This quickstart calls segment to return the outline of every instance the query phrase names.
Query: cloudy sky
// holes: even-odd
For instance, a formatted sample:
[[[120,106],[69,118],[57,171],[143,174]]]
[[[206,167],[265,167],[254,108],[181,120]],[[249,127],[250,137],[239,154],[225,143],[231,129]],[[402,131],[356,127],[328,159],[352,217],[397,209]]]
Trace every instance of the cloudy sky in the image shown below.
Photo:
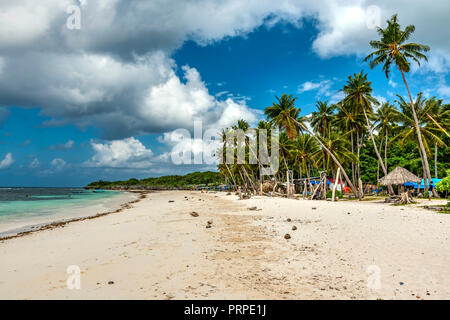
[[[253,123],[262,118],[262,110],[273,102],[274,96],[287,93],[296,95],[303,115],[311,112],[317,99],[335,102],[341,98],[338,92],[348,75],[365,69],[373,83],[375,94],[380,100],[395,101],[395,94],[406,95],[400,75],[394,71],[390,79],[386,79],[381,69],[370,70],[362,59],[370,50],[368,42],[377,38],[374,24],[382,23],[394,13],[398,13],[401,24],[416,24],[415,42],[431,45],[430,61],[407,75],[413,95],[421,91],[427,96],[436,96],[448,101],[450,97],[450,38],[445,34],[450,28],[450,3],[446,0],[425,1],[421,0],[279,0],[219,0],[1,0],[0,5],[0,186],[81,186],[93,180],[137,178],[198,170],[214,169],[214,165],[174,165],[168,154],[180,139],[174,130],[183,129],[192,130],[194,121],[201,121],[204,129],[230,126],[242,117]],[[80,29],[77,24],[77,7],[80,12]],[[189,148],[199,149],[194,142]]]

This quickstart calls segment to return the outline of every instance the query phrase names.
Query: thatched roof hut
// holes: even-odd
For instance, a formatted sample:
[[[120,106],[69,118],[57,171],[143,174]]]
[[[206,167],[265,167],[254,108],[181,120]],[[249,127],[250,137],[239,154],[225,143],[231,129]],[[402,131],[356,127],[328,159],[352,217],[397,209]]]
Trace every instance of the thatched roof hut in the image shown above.
[[[396,168],[380,180],[380,184],[383,185],[401,185],[408,182],[413,182],[420,183],[421,179],[415,175],[404,168],[402,167],[396,167]]]

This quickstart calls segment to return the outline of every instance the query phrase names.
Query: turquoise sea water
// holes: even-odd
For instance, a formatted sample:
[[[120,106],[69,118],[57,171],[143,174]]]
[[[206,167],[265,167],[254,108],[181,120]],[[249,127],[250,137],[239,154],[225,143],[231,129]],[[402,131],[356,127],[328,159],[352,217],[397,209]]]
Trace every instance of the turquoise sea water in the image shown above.
[[[0,188],[0,234],[4,235],[5,232],[13,230],[22,229],[27,226],[46,223],[83,216],[88,216],[103,212],[107,212],[116,209],[123,203],[132,200],[135,195],[128,193],[114,191],[92,190],[86,190],[79,188]]]

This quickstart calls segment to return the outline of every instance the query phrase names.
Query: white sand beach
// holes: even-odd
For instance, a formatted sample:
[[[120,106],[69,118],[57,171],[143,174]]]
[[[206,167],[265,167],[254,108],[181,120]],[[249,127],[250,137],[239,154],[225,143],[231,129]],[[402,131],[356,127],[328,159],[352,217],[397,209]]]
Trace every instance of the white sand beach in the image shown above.
[[[394,206],[372,201],[345,201],[333,202],[261,197],[238,201],[237,196],[220,193],[165,191],[148,194],[146,198],[122,211],[93,219],[79,221],[0,242],[0,299],[450,299],[450,215],[431,212],[414,205]],[[81,289],[69,290],[66,284],[67,277],[66,268],[75,264],[81,268]],[[380,270],[380,287],[371,289],[366,285],[373,270]],[[191,211],[198,212],[198,217],[190,216]],[[255,206],[259,209],[253,212],[247,209]],[[284,237],[287,232],[291,237],[287,241]],[[212,222],[211,228],[206,228],[208,221]]]

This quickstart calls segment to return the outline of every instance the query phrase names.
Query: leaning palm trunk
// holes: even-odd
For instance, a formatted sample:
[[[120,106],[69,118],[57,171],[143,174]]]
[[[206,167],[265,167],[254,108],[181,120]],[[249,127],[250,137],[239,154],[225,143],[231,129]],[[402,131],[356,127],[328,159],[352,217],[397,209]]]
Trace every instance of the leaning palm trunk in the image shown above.
[[[286,157],[282,157],[284,158],[284,162],[286,167],[286,194],[289,195],[290,193],[290,188],[289,173],[289,169],[286,159]]]
[[[303,160],[300,160],[299,158],[299,179],[302,179],[302,166]]]
[[[381,157],[374,138],[373,136],[372,127],[370,124],[365,108],[363,108],[363,112],[366,120],[367,126],[369,130],[369,134],[373,143],[373,145],[375,152],[377,156],[378,161],[381,166],[382,169],[385,176],[387,176],[388,173],[386,168]],[[388,185],[388,190],[390,195],[394,195],[394,191],[392,187],[392,185]]]
[[[438,179],[438,174],[437,163],[438,149],[438,145],[436,141],[435,146],[435,151],[434,160],[435,174],[435,178]]]
[[[363,189],[362,191],[363,186],[361,177],[360,164],[360,152],[362,145],[362,133],[361,136],[357,133],[357,167],[356,169],[357,173],[358,191],[358,195],[359,199],[362,199],[364,195],[363,194]]]
[[[305,191],[306,195],[307,193],[308,188],[310,193],[312,192],[312,189],[310,181],[310,167],[308,163],[306,164],[307,168],[306,172],[307,178],[307,190]]]
[[[243,171],[245,176],[249,182],[249,187],[253,189],[253,193],[256,193],[256,187],[253,181],[250,177],[246,169],[245,170],[245,166],[242,166]]]
[[[385,160],[385,164],[386,170],[388,170],[387,161],[387,152],[388,136],[388,131],[386,127],[385,140],[385,156],[384,154]]]
[[[260,160],[259,157],[256,156],[255,151],[256,150],[253,150],[252,146],[248,144],[247,140],[245,138],[245,143],[247,147],[248,147],[252,154],[255,159],[257,160],[260,172],[260,192],[259,190],[260,196],[262,196],[262,192],[263,176],[262,171],[263,165]]]
[[[380,163],[378,163],[377,168],[377,185],[378,185],[380,177]],[[383,141],[384,140],[380,139],[381,140],[379,148],[379,150],[382,150],[383,145]],[[386,168],[387,170],[387,167]]]
[[[332,201],[336,201],[335,197],[337,185],[339,181],[340,172],[340,168],[338,168],[337,171],[337,173],[334,180],[334,183],[332,191]]]
[[[259,166],[259,175],[260,179],[259,194],[261,197],[263,194],[263,182],[264,184],[262,170],[261,166]]]
[[[450,136],[444,128],[432,117],[427,113],[427,117],[432,120],[435,125],[450,138]]]
[[[319,144],[330,156],[338,167],[341,168],[342,173],[345,177],[346,181],[352,190],[355,196],[359,197],[361,199],[354,185],[349,178],[345,170],[341,164],[330,150],[324,145],[320,139],[303,124],[294,119],[293,118],[294,123],[295,123],[312,136]]]
[[[352,180],[354,184],[356,179],[355,176],[355,165],[353,161],[352,162]],[[354,145],[353,130],[351,133],[351,151],[354,156]]]
[[[425,177],[430,181],[431,181],[431,174],[429,166],[426,152],[424,146],[421,132],[413,100],[406,80],[403,70],[400,70],[402,74],[403,80],[407,89],[413,114],[416,129],[419,145],[422,155],[422,161],[424,172]],[[435,189],[432,190],[433,194],[436,198],[438,195]],[[423,181],[425,182],[424,187],[428,188],[428,184],[427,181]]]
[[[234,176],[225,160],[224,163],[227,170],[230,175],[231,179],[232,179],[234,188],[236,189],[237,187],[236,181],[234,177]],[[222,151],[227,149],[227,145],[226,141],[222,147]],[[223,161],[223,158],[222,159]]]
[[[297,160],[299,161],[299,183],[301,183],[302,175],[302,166],[303,160],[299,160],[301,159]],[[301,186],[300,189],[301,191]]]
[[[245,180],[243,174],[242,176],[242,171],[240,167],[239,166],[239,170],[238,171],[241,178],[242,184],[246,192],[248,191],[247,188],[247,184]]]
[[[234,176],[229,168],[228,164],[226,162],[225,165],[230,175],[233,182],[235,189],[237,185],[236,186],[236,182]]]
[[[379,171],[380,167],[380,165],[378,162],[377,169],[377,183],[379,181],[380,177],[379,173],[380,169]]]

